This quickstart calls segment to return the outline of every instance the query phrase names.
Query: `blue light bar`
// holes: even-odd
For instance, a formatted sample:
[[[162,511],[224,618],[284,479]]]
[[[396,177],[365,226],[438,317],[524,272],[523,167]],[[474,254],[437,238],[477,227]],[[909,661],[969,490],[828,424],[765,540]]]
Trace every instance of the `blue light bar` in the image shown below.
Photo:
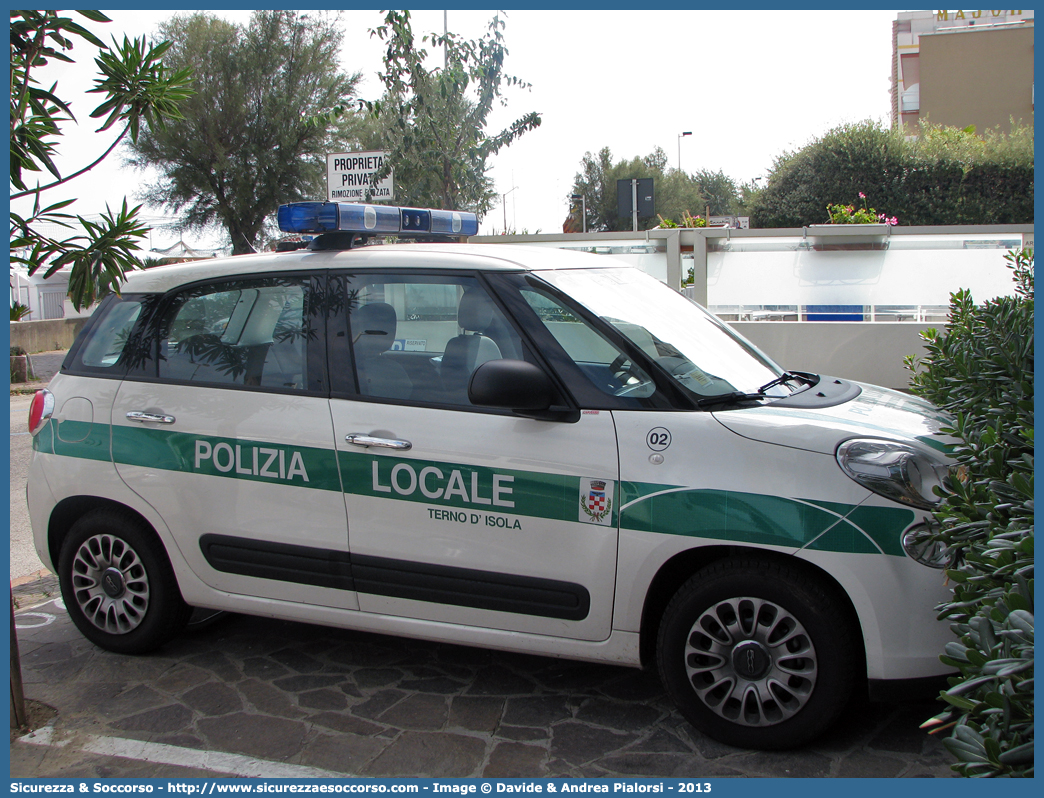
[[[478,234],[478,222],[477,217],[474,213],[443,210],[431,210],[431,233],[436,234],[441,234],[461,236],[472,236]]]
[[[280,206],[277,215],[280,230],[286,233],[307,233],[348,232],[361,234],[413,236],[422,235],[469,236],[478,234],[477,214],[467,212],[348,203],[316,202],[300,202]]]
[[[380,234],[396,234],[400,229],[399,209],[394,207],[344,203],[338,203],[334,205],[338,209],[339,225],[337,229],[343,232],[350,232]]]
[[[400,208],[401,218],[401,230],[405,232],[422,233],[429,233],[431,230],[431,211],[425,209],[409,208]]]
[[[338,230],[338,219],[337,206],[330,203],[308,202],[302,202],[279,206],[277,216],[278,225],[281,231],[289,233],[320,233]]]

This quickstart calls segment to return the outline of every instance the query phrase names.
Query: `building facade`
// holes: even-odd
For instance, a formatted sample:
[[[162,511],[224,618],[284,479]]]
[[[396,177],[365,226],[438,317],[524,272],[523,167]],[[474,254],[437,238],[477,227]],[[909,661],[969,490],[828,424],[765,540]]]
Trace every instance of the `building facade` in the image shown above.
[[[893,24],[892,101],[892,125],[903,127],[908,135],[916,135],[920,121],[961,128],[973,126],[980,134],[993,127],[1008,132],[1013,120],[1032,125],[1034,106],[1034,11],[1028,10],[923,11],[901,12]]]

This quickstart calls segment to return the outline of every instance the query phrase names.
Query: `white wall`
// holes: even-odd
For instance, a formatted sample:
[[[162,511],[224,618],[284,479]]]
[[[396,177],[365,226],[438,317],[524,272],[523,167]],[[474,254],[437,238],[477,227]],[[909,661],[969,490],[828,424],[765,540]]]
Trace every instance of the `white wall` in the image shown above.
[[[900,390],[908,389],[910,373],[903,368],[903,358],[908,355],[923,355],[925,350],[919,334],[922,330],[943,325],[884,322],[867,323],[853,322],[729,322],[731,326],[784,368],[846,378]]]
[[[900,249],[899,236],[889,250],[818,251],[808,250],[730,251],[708,253],[708,306],[764,305],[947,306],[952,291],[968,288],[977,302],[1013,294],[1014,284],[1004,258],[1005,248],[944,249],[942,240],[938,242],[939,249]],[[1013,237],[1012,246],[1021,245],[1017,237]]]

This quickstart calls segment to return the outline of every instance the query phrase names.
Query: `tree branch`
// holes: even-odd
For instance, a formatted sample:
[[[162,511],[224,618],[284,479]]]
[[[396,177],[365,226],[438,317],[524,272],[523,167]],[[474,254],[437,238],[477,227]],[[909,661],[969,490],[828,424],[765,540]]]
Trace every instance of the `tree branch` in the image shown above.
[[[81,169],[73,174],[60,179],[46,186],[36,188],[23,191],[10,196],[10,201],[33,194],[38,194],[67,182],[91,170],[107,157],[127,134],[130,128],[129,124],[120,135],[101,156],[89,165]]]

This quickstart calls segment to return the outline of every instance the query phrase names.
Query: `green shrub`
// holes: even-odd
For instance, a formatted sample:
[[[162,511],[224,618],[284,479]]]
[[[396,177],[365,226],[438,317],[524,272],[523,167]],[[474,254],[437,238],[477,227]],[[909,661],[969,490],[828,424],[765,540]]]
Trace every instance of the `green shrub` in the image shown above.
[[[20,321],[22,320],[31,313],[31,308],[21,303],[15,302],[10,306],[10,321]]]
[[[1006,254],[1016,285],[1016,294],[975,305],[968,290],[952,294],[947,330],[924,332],[927,354],[922,358],[907,358],[913,392],[951,411],[956,422],[946,432],[960,439],[955,452],[962,476],[952,484],[936,517],[940,527],[930,536],[950,547],[955,559],[946,573],[953,585],[953,599],[939,606],[941,619],[948,619],[958,640],[947,645],[942,661],[961,672],[940,696],[948,708],[924,726],[952,732],[944,744],[960,760],[953,768],[965,776],[1033,776],[1033,666],[1034,662],[1033,567],[1033,305],[1033,250],[1022,250]]]
[[[868,121],[836,127],[799,150],[784,153],[776,158],[765,185],[748,207],[752,227],[797,227],[828,222],[825,206],[849,203],[858,192],[864,192],[870,205],[896,217],[903,226],[1032,223],[1034,218],[1034,128],[1016,124],[1008,134],[992,128],[979,135],[966,130],[923,124],[918,139],[906,140],[903,130],[886,128],[879,123]]]

